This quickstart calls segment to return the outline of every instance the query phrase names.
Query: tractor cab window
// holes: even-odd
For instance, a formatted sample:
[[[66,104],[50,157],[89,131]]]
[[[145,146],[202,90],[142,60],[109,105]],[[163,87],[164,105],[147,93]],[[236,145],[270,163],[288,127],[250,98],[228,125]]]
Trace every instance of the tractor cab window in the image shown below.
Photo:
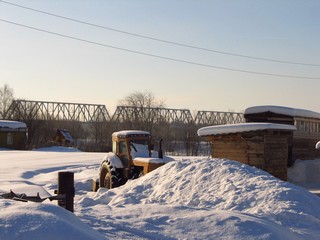
[[[149,146],[149,144],[147,140],[134,140],[130,141],[130,147],[131,155],[133,159],[137,157],[150,157]]]
[[[122,141],[120,141],[119,144],[119,154],[123,155],[121,154],[127,154],[127,149],[126,142]]]
[[[116,154],[117,152],[117,143],[118,142],[114,141],[112,143],[112,152]]]

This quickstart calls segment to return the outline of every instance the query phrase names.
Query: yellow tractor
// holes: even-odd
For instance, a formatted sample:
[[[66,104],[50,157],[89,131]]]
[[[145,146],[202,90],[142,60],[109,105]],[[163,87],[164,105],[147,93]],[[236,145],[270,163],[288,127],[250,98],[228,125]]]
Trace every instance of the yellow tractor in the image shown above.
[[[130,179],[135,179],[146,174],[172,160],[173,159],[167,157],[163,158],[162,149],[162,140],[160,140],[158,155],[157,157],[152,156],[151,134],[147,131],[133,130],[114,132],[112,135],[112,152],[108,152],[101,162],[99,173],[99,179],[95,180],[92,185],[93,191],[96,191],[100,187],[111,189],[125,184]]]

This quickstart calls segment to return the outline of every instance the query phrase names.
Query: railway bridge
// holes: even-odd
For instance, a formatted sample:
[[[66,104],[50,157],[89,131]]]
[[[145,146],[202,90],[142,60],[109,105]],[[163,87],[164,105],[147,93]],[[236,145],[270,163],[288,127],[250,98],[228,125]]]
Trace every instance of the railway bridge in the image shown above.
[[[112,116],[109,113],[105,105],[97,104],[70,103],[62,102],[31,101],[27,100],[13,100],[5,115],[7,119],[24,121],[25,120],[46,120],[88,122],[122,122],[148,120],[157,123],[186,124],[193,124],[201,126],[210,125],[232,124],[244,122],[243,113],[231,112],[207,111],[198,111],[194,117],[189,109],[184,109],[161,108],[147,107],[118,106]]]

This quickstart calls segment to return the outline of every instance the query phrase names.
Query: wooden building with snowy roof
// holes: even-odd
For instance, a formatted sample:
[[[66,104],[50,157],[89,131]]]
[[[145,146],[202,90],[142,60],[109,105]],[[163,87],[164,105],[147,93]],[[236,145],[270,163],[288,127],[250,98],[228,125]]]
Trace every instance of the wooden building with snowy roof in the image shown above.
[[[16,121],[2,120],[0,120],[0,148],[9,149],[25,149],[28,136],[28,129],[25,123]]]
[[[244,123],[240,124],[234,124],[211,126],[198,129],[198,135],[204,137],[206,140],[211,142],[212,149],[211,153],[213,158],[225,158],[238,161],[242,163],[250,165],[266,171],[282,180],[287,180],[288,145],[288,139],[297,128],[294,126],[290,125],[267,123]]]
[[[289,156],[288,165],[291,166],[296,159],[307,160],[313,159],[320,158],[320,151],[316,150],[315,146],[320,139],[320,113],[303,109],[299,109],[280,106],[253,106],[255,107],[250,107],[245,110],[244,115],[246,122],[266,122],[283,124],[287,124],[296,126],[297,130],[288,138]]]
[[[72,146],[74,144],[74,140],[69,131],[65,129],[57,129],[57,130],[53,138],[52,139],[53,142],[56,143],[61,146]]]

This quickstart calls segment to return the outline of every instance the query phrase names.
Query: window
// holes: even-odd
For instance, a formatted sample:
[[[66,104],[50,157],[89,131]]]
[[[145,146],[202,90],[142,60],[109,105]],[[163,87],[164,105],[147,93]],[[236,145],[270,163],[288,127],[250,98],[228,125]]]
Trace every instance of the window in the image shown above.
[[[298,130],[300,131],[304,131],[305,129],[305,122],[304,121],[300,121],[299,123],[299,127]]]
[[[127,153],[126,142],[122,141],[120,141],[119,144],[119,153],[122,154],[126,154]]]
[[[7,145],[12,145],[13,143],[13,137],[12,133],[8,133],[7,136]]]
[[[117,152],[116,153],[117,147],[117,143],[118,142],[114,141],[112,143],[112,152],[116,154]]]

